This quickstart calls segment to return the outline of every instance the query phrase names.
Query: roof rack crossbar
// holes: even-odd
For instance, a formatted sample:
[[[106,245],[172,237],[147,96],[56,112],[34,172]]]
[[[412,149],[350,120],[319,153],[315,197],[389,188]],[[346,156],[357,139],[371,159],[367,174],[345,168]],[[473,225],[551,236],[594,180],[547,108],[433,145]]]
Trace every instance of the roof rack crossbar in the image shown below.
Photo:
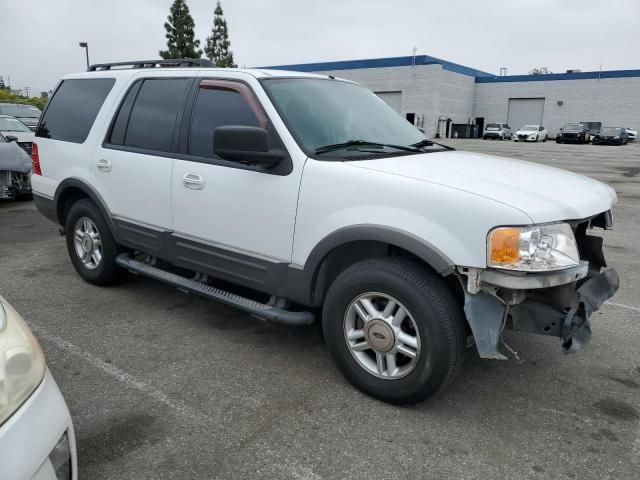
[[[97,71],[105,71],[110,70],[115,67],[115,69],[124,69],[128,68],[132,69],[164,67],[164,68],[171,67],[216,67],[209,59],[201,59],[175,59],[153,60],[146,60],[121,62],[103,63],[92,65],[86,70],[90,72]]]

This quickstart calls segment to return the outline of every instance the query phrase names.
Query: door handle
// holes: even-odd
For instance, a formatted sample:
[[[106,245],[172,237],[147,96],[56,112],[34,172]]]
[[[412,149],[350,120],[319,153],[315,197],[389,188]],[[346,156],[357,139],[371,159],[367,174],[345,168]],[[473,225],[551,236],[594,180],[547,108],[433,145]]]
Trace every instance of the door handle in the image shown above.
[[[112,164],[109,160],[100,158],[96,163],[98,171],[106,172],[110,172],[112,168]]]
[[[191,173],[184,173],[182,180],[183,185],[187,188],[198,190],[204,189],[205,181],[203,177],[199,175]]]

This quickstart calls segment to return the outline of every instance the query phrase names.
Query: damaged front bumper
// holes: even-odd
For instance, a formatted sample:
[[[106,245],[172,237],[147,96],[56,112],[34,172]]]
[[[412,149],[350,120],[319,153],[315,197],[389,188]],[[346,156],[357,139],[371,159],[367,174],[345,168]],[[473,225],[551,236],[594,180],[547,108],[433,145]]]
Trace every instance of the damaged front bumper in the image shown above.
[[[508,359],[500,350],[502,333],[505,328],[513,330],[560,337],[563,353],[574,353],[588,343],[591,337],[590,316],[601,307],[604,302],[613,296],[619,287],[619,277],[615,269],[606,267],[602,250],[602,238],[586,235],[586,226],[578,225],[575,231],[582,258],[578,266],[554,272],[532,273],[458,267],[458,273],[463,285],[465,300],[464,310],[481,358]],[[604,228],[611,228],[608,220]]]

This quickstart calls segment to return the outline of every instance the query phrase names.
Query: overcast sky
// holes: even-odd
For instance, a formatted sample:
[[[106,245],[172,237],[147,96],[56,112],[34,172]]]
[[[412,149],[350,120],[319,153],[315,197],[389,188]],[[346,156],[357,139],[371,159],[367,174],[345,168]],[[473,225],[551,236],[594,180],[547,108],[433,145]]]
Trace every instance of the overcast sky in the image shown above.
[[[236,62],[241,66],[255,66],[411,55],[414,45],[419,54],[427,54],[497,74],[501,67],[507,67],[509,74],[522,74],[537,66],[546,66],[556,73],[567,69],[598,70],[602,62],[604,70],[640,68],[640,0],[538,0],[531,2],[463,0],[270,0],[222,0]],[[10,76],[13,88],[31,87],[33,92],[52,89],[62,74],[85,70],[84,51],[78,47],[78,41],[88,41],[91,63],[159,58],[158,50],[165,48],[164,23],[172,0],[0,0],[0,76]],[[215,0],[186,0],[196,24],[196,34],[203,44],[212,26]]]

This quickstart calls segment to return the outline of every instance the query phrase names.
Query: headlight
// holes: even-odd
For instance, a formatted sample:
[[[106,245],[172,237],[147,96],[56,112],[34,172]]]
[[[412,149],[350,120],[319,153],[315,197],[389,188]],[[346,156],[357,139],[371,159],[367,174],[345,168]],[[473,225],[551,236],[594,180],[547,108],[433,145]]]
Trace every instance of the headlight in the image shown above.
[[[564,223],[546,225],[522,227],[500,227],[489,232],[487,246],[487,266],[510,270],[531,271],[544,271],[557,270],[579,265],[579,255],[572,229],[568,224]]]
[[[44,355],[38,342],[27,325],[17,312],[0,297],[0,425],[15,412],[36,388],[44,377],[45,369]]]

